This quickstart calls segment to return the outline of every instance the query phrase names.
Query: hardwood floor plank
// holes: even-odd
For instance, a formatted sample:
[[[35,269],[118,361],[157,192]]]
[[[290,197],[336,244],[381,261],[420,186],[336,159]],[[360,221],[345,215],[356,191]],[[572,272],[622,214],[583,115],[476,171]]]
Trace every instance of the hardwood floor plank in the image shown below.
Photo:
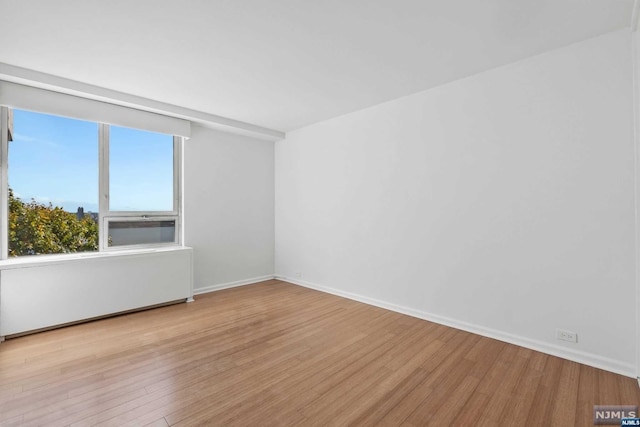
[[[413,416],[413,422],[422,423],[426,421],[421,419],[425,413],[429,413],[432,407],[424,408],[425,403],[432,402],[431,398],[435,396],[433,402],[440,401],[445,393],[442,388],[436,393],[439,386],[449,378],[449,382],[454,382],[461,375],[466,375],[467,370],[474,364],[469,361],[464,362],[464,355],[476,342],[480,338],[466,332],[453,330],[452,332],[443,334],[440,339],[445,340],[443,346],[420,365],[427,373],[425,380],[411,391],[379,421],[381,425],[399,425],[408,420],[409,416]],[[462,370],[452,369],[462,363]],[[455,374],[455,378],[450,378],[451,374]]]
[[[351,421],[351,424],[357,426],[366,426],[378,424],[390,411],[406,398],[407,395],[426,380],[428,373],[421,368],[417,368],[405,376],[401,382],[397,384],[394,388],[387,391],[378,399],[374,398],[365,410],[361,411],[357,418]]]
[[[477,386],[473,393],[471,396],[465,403],[464,407],[457,415],[449,425],[470,426],[475,426],[482,425],[481,419],[491,397],[492,396],[478,391]],[[504,424],[509,425],[508,418],[505,419],[500,421],[505,423]],[[517,418],[515,419],[526,419],[526,412],[524,418]],[[488,424],[489,420],[485,420],[484,423]]]
[[[559,384],[561,372],[564,363],[572,363],[555,357],[550,356],[546,358],[546,363],[544,369],[544,373],[537,387],[527,419],[529,423],[534,426],[547,426],[551,425],[551,419],[554,402],[558,393]]]
[[[579,380],[575,418],[577,425],[587,425],[587,423],[593,423],[593,406],[598,404],[598,391],[599,387],[596,368],[585,366],[581,366]]]
[[[19,415],[12,418],[6,417],[6,419],[3,415],[3,418],[0,422],[0,427],[10,427],[19,426],[23,424],[23,415]]]
[[[529,356],[529,353],[521,353],[519,348],[514,346],[507,346],[497,357],[494,364],[483,380],[482,385],[479,389],[480,392],[491,395],[486,407],[480,419],[490,420],[495,423],[500,421],[504,416],[503,414],[509,410],[511,406],[517,402],[516,398],[517,394],[518,386],[521,382],[521,378],[525,374]]]
[[[551,416],[552,423],[556,425],[574,425],[575,423],[580,372],[580,364],[573,362],[567,361],[563,364],[558,385],[558,390],[552,411]]]
[[[161,418],[147,424],[144,424],[144,427],[169,427],[169,425],[164,418]]]
[[[512,398],[506,405],[499,418],[502,420],[512,420],[525,419],[530,410],[534,400],[537,388],[543,375],[544,364],[548,356],[542,353],[537,352],[533,352],[527,360],[522,373],[512,391]]]

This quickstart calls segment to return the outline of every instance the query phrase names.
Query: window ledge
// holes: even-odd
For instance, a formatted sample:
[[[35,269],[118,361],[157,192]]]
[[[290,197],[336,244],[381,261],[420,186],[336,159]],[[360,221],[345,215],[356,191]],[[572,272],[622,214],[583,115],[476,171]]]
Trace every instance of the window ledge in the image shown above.
[[[90,252],[66,254],[38,255],[16,257],[4,260],[0,260],[0,270],[14,269],[19,268],[26,268],[45,265],[62,264],[81,260],[106,258],[127,256],[128,257],[146,255],[154,253],[161,253],[179,251],[192,250],[192,248],[185,246],[163,246],[165,247],[127,249],[98,252]]]

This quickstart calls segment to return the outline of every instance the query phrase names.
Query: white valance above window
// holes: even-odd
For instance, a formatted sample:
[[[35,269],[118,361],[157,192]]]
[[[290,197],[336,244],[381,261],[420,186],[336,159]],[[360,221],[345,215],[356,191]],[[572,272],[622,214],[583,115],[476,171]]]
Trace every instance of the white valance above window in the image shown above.
[[[187,120],[113,104],[106,102],[100,101],[5,81],[0,81],[0,105],[37,112],[90,121],[184,137],[189,139],[191,131],[191,123]]]

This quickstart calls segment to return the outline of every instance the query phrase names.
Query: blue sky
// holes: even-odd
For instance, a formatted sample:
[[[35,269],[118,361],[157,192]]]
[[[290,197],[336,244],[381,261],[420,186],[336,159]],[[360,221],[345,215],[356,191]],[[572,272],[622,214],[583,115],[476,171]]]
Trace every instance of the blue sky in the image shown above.
[[[26,201],[32,198],[40,202],[61,206],[67,211],[75,212],[80,205],[87,211],[98,212],[98,125],[94,123],[14,109],[13,141],[9,145],[9,185],[17,196]],[[173,187],[172,174],[173,167],[172,136],[112,126],[110,130],[110,210],[172,210]]]

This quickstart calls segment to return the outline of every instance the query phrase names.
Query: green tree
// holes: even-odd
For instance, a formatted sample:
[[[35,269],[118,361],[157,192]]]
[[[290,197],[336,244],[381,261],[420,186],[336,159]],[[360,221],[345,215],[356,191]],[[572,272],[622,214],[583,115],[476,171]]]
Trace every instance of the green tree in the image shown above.
[[[84,218],[78,219],[75,214],[64,211],[61,207],[54,206],[50,203],[46,205],[37,202],[33,199],[29,202],[25,202],[14,196],[13,191],[9,188],[9,256],[98,251],[98,225],[88,214]]]

